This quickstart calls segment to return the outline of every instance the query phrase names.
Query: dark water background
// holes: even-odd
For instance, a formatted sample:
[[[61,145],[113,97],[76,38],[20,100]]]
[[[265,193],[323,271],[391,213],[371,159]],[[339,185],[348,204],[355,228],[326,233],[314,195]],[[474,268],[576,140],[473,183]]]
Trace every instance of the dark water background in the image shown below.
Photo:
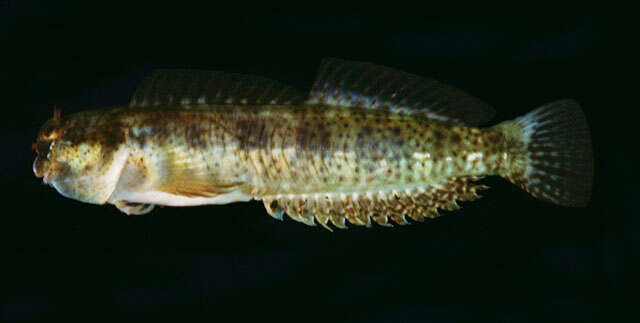
[[[64,318],[73,312],[110,320],[131,314],[161,318],[205,315],[215,319],[308,320],[363,322],[448,322],[471,321],[525,322],[574,321],[628,321],[624,310],[632,303],[625,295],[631,251],[633,184],[639,178],[632,170],[633,161],[619,147],[632,129],[626,128],[618,102],[620,63],[617,51],[615,10],[612,5],[565,7],[515,14],[463,15],[436,17],[396,15],[232,15],[221,11],[163,8],[99,8],[86,5],[30,1],[3,3],[1,19],[7,27],[2,39],[5,58],[2,128],[1,185],[5,207],[0,220],[1,257],[0,266],[0,320]],[[324,56],[371,62],[448,82],[492,104],[497,111],[496,122],[519,116],[540,105],[562,98],[574,98],[581,104],[591,127],[596,163],[596,176],[592,202],[588,208],[564,208],[538,201],[497,177],[485,181],[492,186],[477,203],[463,203],[463,209],[426,223],[391,229],[354,227],[332,233],[289,220],[277,221],[268,216],[259,202],[186,208],[158,208],[146,216],[125,216],[111,206],[95,206],[66,199],[34,177],[31,168],[35,154],[29,149],[40,125],[52,116],[54,103],[66,113],[127,103],[138,82],[154,68],[191,68],[263,75],[308,91],[319,63]]]

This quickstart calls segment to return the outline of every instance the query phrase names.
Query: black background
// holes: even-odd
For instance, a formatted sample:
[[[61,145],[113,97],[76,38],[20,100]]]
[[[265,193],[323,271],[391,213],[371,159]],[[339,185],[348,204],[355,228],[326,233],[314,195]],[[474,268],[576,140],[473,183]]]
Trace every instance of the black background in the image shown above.
[[[3,154],[1,184],[5,201],[0,228],[2,240],[0,320],[65,318],[71,313],[92,314],[86,318],[114,318],[130,314],[182,317],[186,313],[236,321],[250,318],[288,320],[316,319],[357,322],[428,322],[489,321],[512,322],[624,320],[624,310],[631,301],[624,295],[631,236],[631,213],[623,209],[631,202],[632,163],[615,144],[623,132],[617,102],[618,63],[615,12],[611,6],[585,7],[567,6],[505,14],[464,14],[440,17],[399,14],[317,14],[239,15],[212,8],[97,8],[74,3],[62,5],[30,1],[3,3],[3,21],[8,28],[2,40],[8,56],[2,123]],[[137,84],[153,68],[191,68],[263,75],[308,91],[319,63],[324,56],[371,62],[448,82],[492,104],[498,112],[494,123],[519,116],[540,105],[562,98],[574,98],[582,105],[592,131],[596,169],[592,202],[588,208],[565,208],[538,201],[498,177],[484,180],[491,187],[480,201],[463,204],[463,209],[424,223],[389,229],[352,227],[333,233],[286,219],[283,223],[268,216],[259,202],[185,208],[157,208],[150,215],[126,217],[112,206],[97,206],[66,199],[34,177],[31,168],[35,155],[29,149],[40,125],[52,116],[54,103],[66,114],[87,109],[126,104]]]

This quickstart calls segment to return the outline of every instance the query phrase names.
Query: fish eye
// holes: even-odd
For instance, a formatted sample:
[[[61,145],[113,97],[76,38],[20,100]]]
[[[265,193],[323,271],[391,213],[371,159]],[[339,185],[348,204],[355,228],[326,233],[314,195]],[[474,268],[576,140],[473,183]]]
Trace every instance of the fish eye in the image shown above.
[[[32,143],[31,148],[40,156],[47,156],[49,153],[54,143],[54,141],[43,138],[39,138],[36,142]]]
[[[59,120],[54,119],[50,119],[40,130],[39,133],[39,137],[43,140],[47,140],[49,141],[57,139],[60,133],[60,124]]]
[[[51,129],[44,129],[47,130],[42,132],[42,137],[44,140],[51,141],[57,139],[58,135],[58,133],[57,129],[53,128],[49,128]]]

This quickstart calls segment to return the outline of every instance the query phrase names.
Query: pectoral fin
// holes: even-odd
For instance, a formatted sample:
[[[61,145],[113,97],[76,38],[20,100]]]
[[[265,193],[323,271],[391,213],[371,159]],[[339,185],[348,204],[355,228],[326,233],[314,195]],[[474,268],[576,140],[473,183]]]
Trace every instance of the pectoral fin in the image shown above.
[[[181,176],[177,178],[173,178],[162,185],[157,189],[160,191],[175,195],[178,195],[188,197],[213,197],[231,192],[238,189],[244,182],[213,182],[198,178],[189,178],[189,176]]]
[[[191,151],[182,147],[174,147],[176,148],[166,150],[160,171],[161,175],[156,190],[175,195],[189,197],[212,197],[240,190],[245,183],[244,179],[236,178],[230,178],[212,168],[199,155],[201,153]]]

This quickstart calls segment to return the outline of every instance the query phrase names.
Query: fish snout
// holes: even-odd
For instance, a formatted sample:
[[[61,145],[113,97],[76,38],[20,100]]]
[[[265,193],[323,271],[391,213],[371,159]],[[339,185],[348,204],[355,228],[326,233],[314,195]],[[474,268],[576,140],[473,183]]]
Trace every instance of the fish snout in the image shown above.
[[[43,178],[43,183],[48,184],[64,175],[66,170],[68,170],[68,166],[64,163],[60,162],[53,162],[45,158],[38,156],[33,164],[33,172],[37,178]]]
[[[36,177],[39,178],[43,178],[45,175],[46,161],[45,159],[38,156],[35,160],[33,164],[33,171]]]

